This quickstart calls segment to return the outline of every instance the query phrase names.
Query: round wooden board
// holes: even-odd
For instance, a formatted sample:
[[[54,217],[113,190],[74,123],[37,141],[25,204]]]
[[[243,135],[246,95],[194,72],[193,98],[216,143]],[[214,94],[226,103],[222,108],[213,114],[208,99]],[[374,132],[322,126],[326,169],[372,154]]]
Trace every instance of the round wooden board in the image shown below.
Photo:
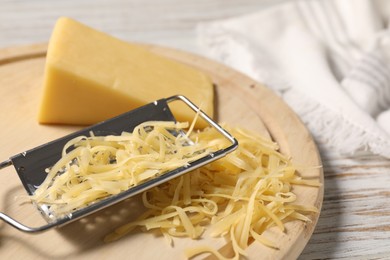
[[[114,258],[159,259],[184,259],[183,250],[189,247],[206,244],[214,246],[227,254],[231,251],[229,245],[222,239],[211,238],[206,235],[201,240],[175,239],[172,249],[163,238],[155,234],[135,233],[113,243],[104,244],[101,239],[116,227],[137,216],[142,209],[138,197],[128,200],[60,228],[36,235],[22,233],[3,223],[0,224],[0,259],[16,258],[21,259],[71,258],[80,259],[95,257],[102,259]],[[321,162],[316,146],[310,134],[298,118],[281,99],[265,87],[240,73],[218,63],[191,54],[156,46],[146,45],[151,51],[198,68],[211,76],[216,86],[216,108],[218,121],[251,129],[269,137],[279,143],[281,152],[290,156],[297,165],[320,166]],[[31,46],[17,47],[0,50],[0,124],[0,160],[4,161],[13,155],[74,131],[80,127],[38,125],[36,117],[40,97],[46,49],[46,43]],[[267,236],[278,244],[280,249],[275,250],[253,242],[247,250],[249,259],[290,259],[297,258],[310,238],[319,217],[319,213],[310,215],[312,222],[308,223],[293,221],[286,224],[286,229],[284,233],[275,228],[268,231]],[[0,210],[28,225],[37,226],[44,223],[38,212],[30,205],[20,204],[20,196],[24,196],[25,192],[14,169],[8,167],[3,169],[0,178]],[[321,208],[323,197],[323,187],[317,188],[298,186],[293,188],[298,198],[298,202]],[[310,169],[299,172],[302,176],[319,180],[323,184],[323,173],[320,167]]]

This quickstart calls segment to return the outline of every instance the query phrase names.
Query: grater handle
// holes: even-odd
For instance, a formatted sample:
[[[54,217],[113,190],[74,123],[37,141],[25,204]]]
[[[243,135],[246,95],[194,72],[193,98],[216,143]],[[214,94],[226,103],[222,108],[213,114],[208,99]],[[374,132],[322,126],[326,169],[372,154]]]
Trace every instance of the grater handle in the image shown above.
[[[0,212],[0,219],[1,219],[8,224],[17,229],[24,232],[29,233],[37,233],[45,231],[59,224],[57,223],[59,222],[50,223],[42,226],[36,227],[30,227],[23,224],[17,221],[4,213]]]
[[[31,227],[27,226],[12,218],[6,214],[2,212],[0,212],[0,219],[2,220],[13,227],[21,231],[29,233],[37,233],[45,231],[61,223],[58,222],[64,222],[68,220],[69,219],[65,218],[61,221],[61,220],[57,222],[49,223],[45,225],[37,227]],[[7,160],[0,163],[0,170],[4,168],[12,165],[12,161],[11,160]]]
[[[0,170],[11,165],[12,165],[12,161],[9,159],[0,163]]]

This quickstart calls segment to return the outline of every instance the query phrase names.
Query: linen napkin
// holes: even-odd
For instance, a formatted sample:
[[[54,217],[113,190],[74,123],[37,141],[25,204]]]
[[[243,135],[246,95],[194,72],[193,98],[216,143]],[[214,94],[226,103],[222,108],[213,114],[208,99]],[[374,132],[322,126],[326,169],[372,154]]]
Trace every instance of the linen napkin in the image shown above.
[[[386,12],[390,6],[390,1],[352,0],[303,0],[280,3],[257,11],[253,13],[227,19],[200,24],[197,29],[199,42],[204,54],[236,69],[263,83],[280,95],[301,118],[319,143],[343,153],[352,154],[365,150],[390,158],[390,33],[387,28],[390,15]]]

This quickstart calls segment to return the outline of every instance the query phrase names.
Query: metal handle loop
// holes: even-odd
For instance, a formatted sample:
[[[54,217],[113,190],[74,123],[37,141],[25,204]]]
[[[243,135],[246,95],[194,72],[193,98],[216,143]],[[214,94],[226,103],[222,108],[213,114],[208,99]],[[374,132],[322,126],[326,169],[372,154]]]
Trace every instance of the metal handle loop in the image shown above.
[[[37,233],[45,231],[62,223],[68,221],[68,220],[69,219],[65,218],[53,223],[49,223],[45,225],[37,227],[30,227],[23,224],[4,213],[0,212],[0,219],[4,221],[4,222],[21,231],[28,233]],[[10,159],[0,163],[0,170],[7,167],[12,165],[12,161]]]

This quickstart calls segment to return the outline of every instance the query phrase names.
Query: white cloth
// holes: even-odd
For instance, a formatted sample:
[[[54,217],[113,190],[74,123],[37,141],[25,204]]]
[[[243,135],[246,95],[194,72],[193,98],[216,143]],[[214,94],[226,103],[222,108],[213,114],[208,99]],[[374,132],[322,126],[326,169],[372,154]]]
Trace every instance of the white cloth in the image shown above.
[[[278,92],[300,117],[320,143],[326,143],[341,152],[352,154],[363,149],[390,158],[390,33],[387,29],[387,20],[390,16],[386,11],[390,11],[390,1],[350,0],[308,0],[286,2],[268,7],[253,13],[228,19],[200,24],[197,29],[199,42],[206,55],[224,63],[248,75]]]

